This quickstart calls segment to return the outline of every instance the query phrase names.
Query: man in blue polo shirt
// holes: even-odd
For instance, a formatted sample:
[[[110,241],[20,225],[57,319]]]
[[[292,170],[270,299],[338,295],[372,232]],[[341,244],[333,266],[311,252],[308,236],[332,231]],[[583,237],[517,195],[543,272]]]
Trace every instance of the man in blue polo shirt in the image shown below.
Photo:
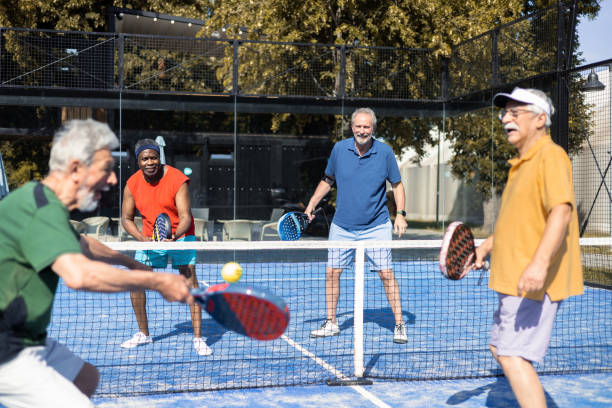
[[[312,220],[314,210],[322,198],[329,193],[333,185],[337,183],[337,209],[332,223],[330,227],[329,240],[392,240],[392,230],[401,236],[406,229],[404,205],[405,197],[398,166],[391,148],[373,137],[376,121],[375,113],[370,108],[360,108],[352,113],[351,124],[354,137],[340,141],[333,148],[323,179],[317,187],[305,211]],[[326,295],[327,317],[321,328],[311,332],[310,337],[323,337],[339,335],[340,331],[336,319],[336,310],[339,296],[340,278],[343,269],[353,261],[355,251],[351,249],[330,248],[328,252],[328,262],[326,272]],[[377,270],[381,279],[395,319],[393,342],[402,344],[408,342],[402,315],[399,287],[392,269],[390,248],[368,248],[365,255],[373,270]],[[398,214],[392,227],[386,203],[386,181],[391,183]]]

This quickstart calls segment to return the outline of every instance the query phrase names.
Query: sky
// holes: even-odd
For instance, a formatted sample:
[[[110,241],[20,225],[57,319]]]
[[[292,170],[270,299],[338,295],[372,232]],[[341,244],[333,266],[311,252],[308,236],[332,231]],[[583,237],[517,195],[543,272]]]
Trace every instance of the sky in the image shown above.
[[[582,65],[584,65],[612,58],[612,0],[603,0],[599,3],[601,8],[597,17],[593,20],[589,20],[585,18],[579,24],[577,29],[580,43],[580,50],[585,61]]]

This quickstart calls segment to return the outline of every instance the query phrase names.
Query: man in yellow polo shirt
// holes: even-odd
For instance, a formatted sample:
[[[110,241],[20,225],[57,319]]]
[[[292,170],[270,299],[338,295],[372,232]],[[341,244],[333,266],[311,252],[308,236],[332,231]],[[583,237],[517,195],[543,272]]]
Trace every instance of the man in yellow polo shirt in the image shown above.
[[[571,164],[566,152],[552,141],[548,132],[554,108],[550,98],[541,90],[515,88],[511,94],[503,93],[494,96],[494,105],[503,108],[500,115],[508,140],[518,151],[518,156],[510,160],[511,167],[493,234],[477,250],[476,266],[480,268],[486,255],[491,252],[491,272],[489,287],[498,293],[499,303],[491,330],[490,349],[506,376],[521,407],[546,407],[544,392],[532,362],[542,362],[548,347],[555,317],[561,301],[567,297],[584,293],[579,243],[577,213],[574,195]]]

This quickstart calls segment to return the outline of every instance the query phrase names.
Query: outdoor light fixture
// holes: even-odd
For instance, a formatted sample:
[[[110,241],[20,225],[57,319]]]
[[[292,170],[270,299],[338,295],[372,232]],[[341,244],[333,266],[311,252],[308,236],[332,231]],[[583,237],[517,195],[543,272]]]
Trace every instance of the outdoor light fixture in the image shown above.
[[[606,87],[605,86],[599,79],[597,75],[594,71],[592,68],[587,78],[587,82],[584,84],[583,89],[586,91],[598,91],[602,90]]]

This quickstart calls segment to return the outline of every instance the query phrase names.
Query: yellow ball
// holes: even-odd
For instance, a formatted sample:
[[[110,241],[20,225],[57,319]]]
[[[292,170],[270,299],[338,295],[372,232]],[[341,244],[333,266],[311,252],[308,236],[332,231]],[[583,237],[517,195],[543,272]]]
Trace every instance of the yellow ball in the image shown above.
[[[222,276],[226,282],[232,283],[236,282],[241,279],[242,273],[242,267],[238,263],[234,262],[228,262],[223,266],[222,271]]]

